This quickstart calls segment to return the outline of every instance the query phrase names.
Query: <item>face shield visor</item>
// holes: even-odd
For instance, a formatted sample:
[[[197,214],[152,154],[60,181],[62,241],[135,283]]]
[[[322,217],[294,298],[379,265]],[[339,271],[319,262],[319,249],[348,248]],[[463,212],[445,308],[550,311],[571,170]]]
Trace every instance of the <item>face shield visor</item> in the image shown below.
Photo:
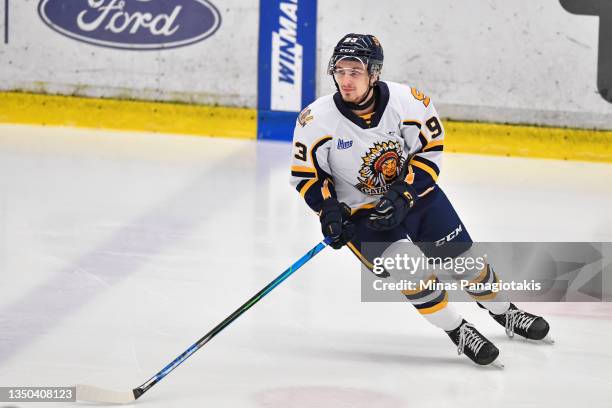
[[[342,61],[355,61],[360,63],[361,67],[362,68],[356,67],[353,69],[360,69],[370,75],[380,75],[382,67],[382,61],[374,60],[364,56],[348,55],[338,54],[334,54],[330,59],[327,71],[328,75],[334,75],[337,69],[336,65]]]

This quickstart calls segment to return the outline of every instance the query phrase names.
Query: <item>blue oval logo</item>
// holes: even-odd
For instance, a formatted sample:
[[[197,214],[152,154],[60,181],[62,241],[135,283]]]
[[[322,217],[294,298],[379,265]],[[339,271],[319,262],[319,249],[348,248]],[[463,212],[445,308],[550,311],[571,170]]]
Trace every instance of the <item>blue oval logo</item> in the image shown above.
[[[61,34],[79,41],[105,47],[134,50],[155,50],[173,48],[189,45],[201,41],[215,33],[221,24],[221,16],[215,6],[207,0],[41,0],[38,6],[38,12],[42,20],[51,28]]]

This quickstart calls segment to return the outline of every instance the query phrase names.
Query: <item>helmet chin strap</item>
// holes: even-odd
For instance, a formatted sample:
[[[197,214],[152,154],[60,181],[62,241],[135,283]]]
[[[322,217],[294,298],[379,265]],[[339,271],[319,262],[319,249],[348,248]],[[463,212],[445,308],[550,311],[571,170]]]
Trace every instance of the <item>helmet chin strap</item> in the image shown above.
[[[369,107],[374,103],[375,99],[375,92],[372,91],[376,83],[372,84],[374,85],[369,85],[368,89],[363,96],[357,103],[349,102],[343,99],[342,100],[343,102],[349,109],[357,111],[363,110]],[[340,89],[338,84],[335,78],[333,78],[336,88],[341,95]],[[371,97],[369,98],[370,93],[372,93]]]

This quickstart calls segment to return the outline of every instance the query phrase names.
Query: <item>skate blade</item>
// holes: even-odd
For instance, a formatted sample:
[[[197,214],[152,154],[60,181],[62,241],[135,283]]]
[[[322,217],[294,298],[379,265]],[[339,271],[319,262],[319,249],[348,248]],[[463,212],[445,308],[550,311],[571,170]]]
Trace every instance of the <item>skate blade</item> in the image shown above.
[[[503,370],[505,367],[505,365],[498,359],[495,360],[488,365],[499,370]]]
[[[548,335],[541,340],[541,341],[546,344],[553,345],[555,344],[555,340],[551,337]]]

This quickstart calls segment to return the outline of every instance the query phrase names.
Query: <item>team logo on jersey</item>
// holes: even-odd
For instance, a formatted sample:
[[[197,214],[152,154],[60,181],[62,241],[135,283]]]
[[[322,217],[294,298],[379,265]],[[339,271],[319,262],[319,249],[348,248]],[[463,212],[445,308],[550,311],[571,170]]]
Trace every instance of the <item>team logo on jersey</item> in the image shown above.
[[[313,119],[313,115],[311,115],[311,111],[310,108],[306,108],[299,114],[298,119],[298,123],[302,126],[300,127],[305,127],[307,123],[311,121]]]
[[[338,138],[337,149],[348,149],[353,146],[353,142],[352,140],[346,141],[339,139]]]
[[[362,158],[363,162],[358,177],[359,182],[355,187],[366,194],[373,195],[383,194],[388,190],[388,186],[397,178],[401,171],[405,160],[402,154],[402,149],[398,141],[388,141],[387,142],[375,143],[366,153]]]

